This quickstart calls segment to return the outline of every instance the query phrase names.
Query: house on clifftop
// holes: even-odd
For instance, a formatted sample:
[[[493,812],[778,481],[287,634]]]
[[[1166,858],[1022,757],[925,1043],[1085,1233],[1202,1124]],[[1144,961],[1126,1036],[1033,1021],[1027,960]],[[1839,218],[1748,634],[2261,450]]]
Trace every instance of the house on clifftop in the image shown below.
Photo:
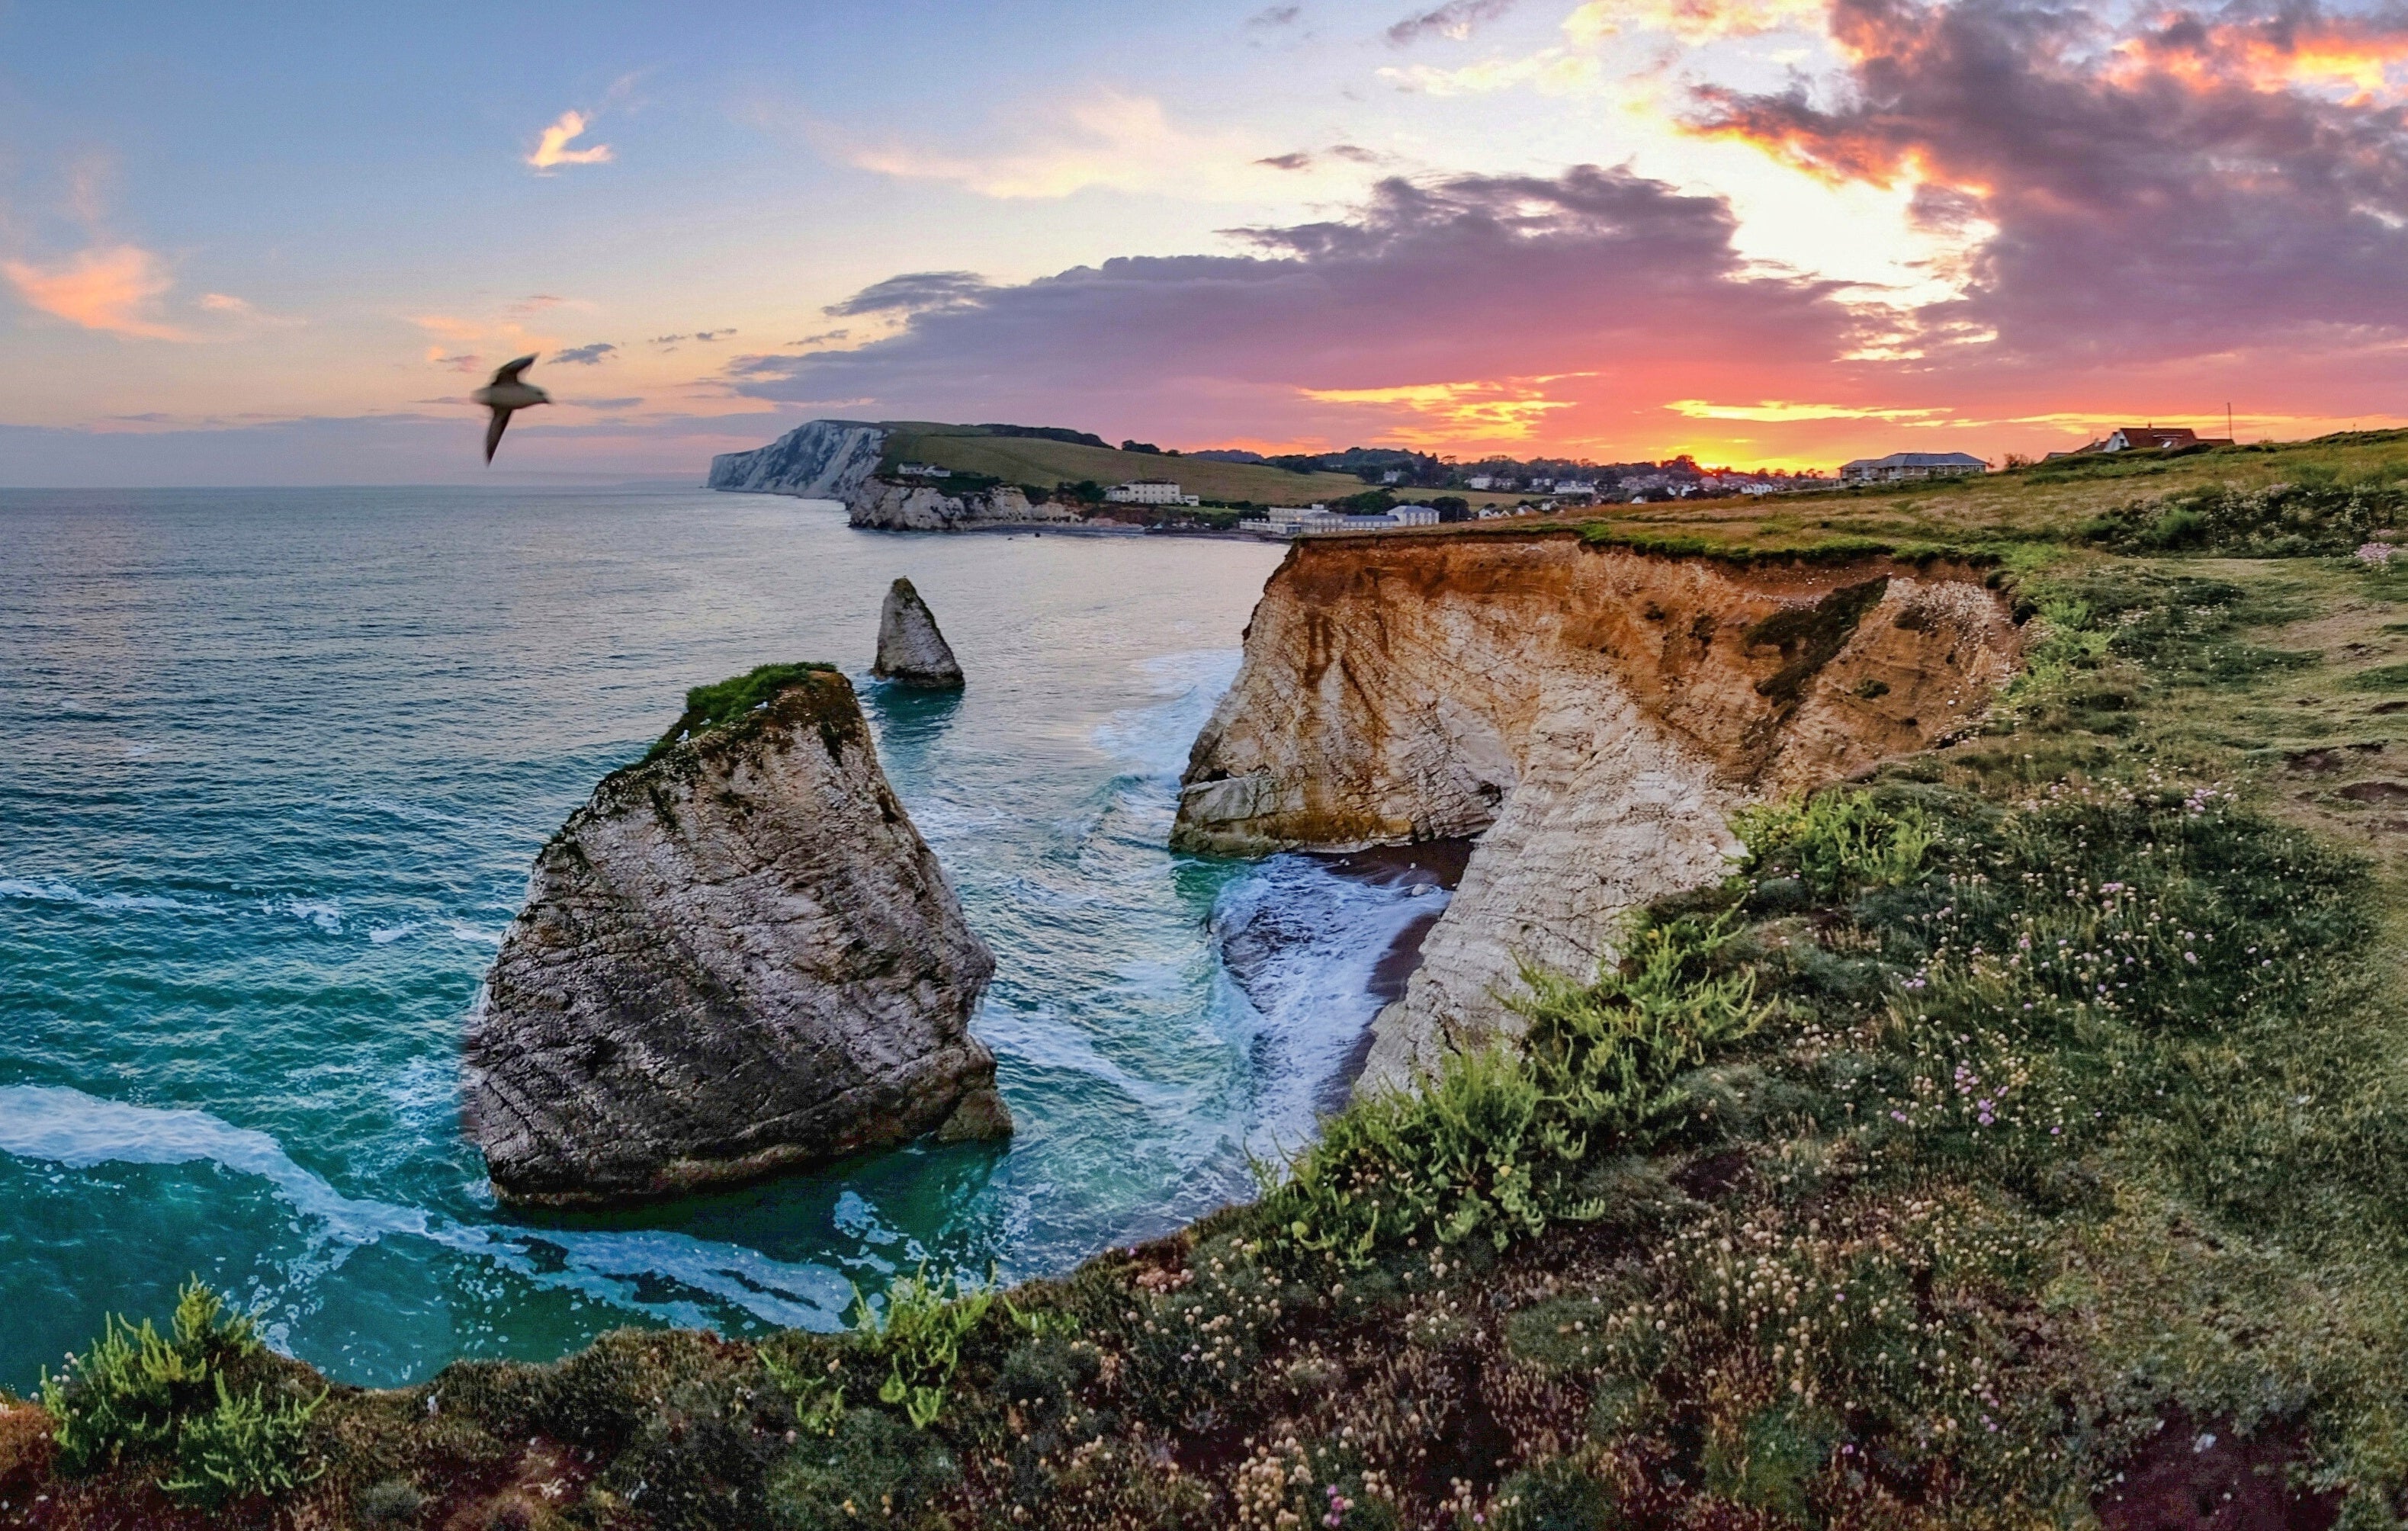
[[[1985,460],[1959,452],[1941,453],[1898,452],[1877,459],[1859,459],[1843,465],[1840,474],[1843,483],[1857,484],[1974,475],[1986,471]]]

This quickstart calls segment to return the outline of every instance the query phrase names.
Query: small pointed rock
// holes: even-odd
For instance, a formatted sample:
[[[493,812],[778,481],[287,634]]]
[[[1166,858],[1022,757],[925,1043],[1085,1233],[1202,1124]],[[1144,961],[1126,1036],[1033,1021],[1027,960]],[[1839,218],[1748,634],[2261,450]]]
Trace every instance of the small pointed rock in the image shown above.
[[[908,579],[896,579],[882,607],[873,674],[882,679],[926,688],[959,688],[965,685],[964,674],[927,606]]]

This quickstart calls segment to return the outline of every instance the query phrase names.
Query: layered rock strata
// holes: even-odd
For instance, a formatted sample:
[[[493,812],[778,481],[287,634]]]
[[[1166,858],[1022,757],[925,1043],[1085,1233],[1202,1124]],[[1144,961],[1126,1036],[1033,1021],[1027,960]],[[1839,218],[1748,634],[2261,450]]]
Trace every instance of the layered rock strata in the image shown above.
[[[882,603],[873,674],[882,679],[927,689],[958,689],[965,685],[965,676],[954,654],[942,635],[929,608],[908,579],[896,578]]]
[[[1031,502],[1023,489],[1008,485],[954,493],[927,482],[908,482],[873,478],[860,484],[848,500],[848,524],[860,528],[903,531],[959,531],[1005,526],[1076,523],[1082,520],[1079,513],[1059,502]]]
[[[953,889],[883,776],[853,689],[839,673],[809,670],[730,720],[703,726],[607,778],[538,854],[526,899],[486,980],[466,1042],[466,1115],[499,1194],[516,1203],[605,1204],[677,1195],[933,1134],[948,1139],[1009,1134],[991,1054],[968,1031],[968,1021],[995,967],[991,953],[967,925]]]
[[[1921,750],[1967,727],[2011,674],[2019,650],[2008,605],[1971,569],[1869,559],[1842,565],[1674,559],[1585,544],[1569,533],[1502,537],[1450,535],[1318,538],[1297,544],[1269,582],[1248,629],[1241,673],[1194,746],[1173,837],[1185,849],[1238,854],[1481,837],[1453,904],[1430,933],[1404,998],[1380,1014],[1360,1089],[1397,1086],[1455,1048],[1517,1027],[1512,1002],[1525,964],[1586,976],[1611,956],[1622,917],[1630,908],[1719,877],[1739,849],[1726,823],[1735,807],[1845,777],[1883,759]]]

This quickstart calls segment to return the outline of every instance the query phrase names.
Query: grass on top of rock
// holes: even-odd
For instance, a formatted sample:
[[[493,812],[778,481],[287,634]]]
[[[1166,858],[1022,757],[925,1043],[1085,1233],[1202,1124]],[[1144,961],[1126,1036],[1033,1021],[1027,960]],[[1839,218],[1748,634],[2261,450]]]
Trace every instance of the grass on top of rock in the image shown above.
[[[818,662],[764,664],[744,674],[715,683],[688,689],[684,711],[643,757],[648,762],[660,756],[680,742],[704,731],[731,723],[758,708],[766,708],[780,693],[818,674],[837,673],[835,665]]]

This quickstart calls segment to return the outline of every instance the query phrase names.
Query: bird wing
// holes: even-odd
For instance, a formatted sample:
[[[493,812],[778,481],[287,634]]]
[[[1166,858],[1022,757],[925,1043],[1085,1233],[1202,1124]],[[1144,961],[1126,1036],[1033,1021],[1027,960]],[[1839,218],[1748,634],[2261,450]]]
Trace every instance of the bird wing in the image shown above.
[[[538,358],[538,354],[530,354],[508,362],[496,370],[492,380],[492,386],[496,386],[518,383],[524,369],[534,364]]]
[[[511,411],[495,406],[491,411],[491,418],[485,438],[485,462],[490,465],[507,426]]]

